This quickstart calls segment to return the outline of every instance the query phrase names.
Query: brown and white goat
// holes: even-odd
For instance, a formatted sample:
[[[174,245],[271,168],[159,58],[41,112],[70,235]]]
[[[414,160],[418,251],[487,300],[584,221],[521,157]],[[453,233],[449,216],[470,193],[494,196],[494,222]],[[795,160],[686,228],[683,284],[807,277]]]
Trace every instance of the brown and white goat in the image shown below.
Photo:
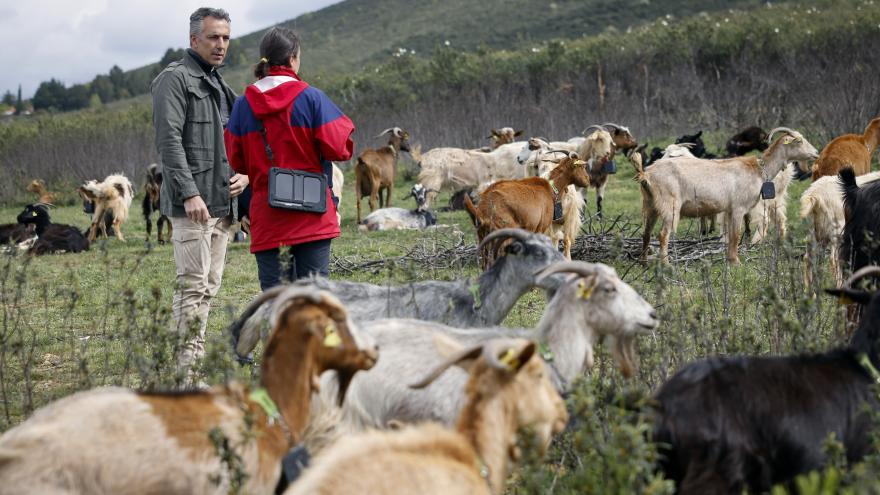
[[[152,225],[151,216],[153,212],[159,212],[159,216],[156,223],[158,244],[162,244],[171,239],[172,231],[172,225],[168,217],[160,212],[160,192],[163,179],[162,171],[159,169],[159,165],[154,163],[148,166],[147,171],[147,179],[144,187],[145,195],[142,204],[142,211],[146,225],[146,241],[149,242],[152,230]],[[167,224],[167,237],[163,238],[163,226]]]
[[[494,183],[481,193],[479,205],[474,206],[469,197],[465,197],[465,206],[476,228],[478,241],[481,242],[492,231],[504,228],[518,228],[546,235],[550,233],[551,225],[554,220],[554,205],[561,202],[566,194],[568,186],[572,184],[578,187],[589,187],[590,179],[585,167],[586,163],[575,153],[571,153],[560,160],[558,165],[550,172],[549,179],[534,177],[515,180],[505,180]],[[484,267],[492,264],[494,258],[486,247],[481,253],[481,262]]]
[[[133,191],[131,183],[123,174],[113,174],[108,176],[101,183],[94,180],[88,181],[77,189],[83,199],[94,202],[94,211],[88,237],[89,242],[94,242],[99,225],[104,236],[107,236],[105,218],[105,212],[112,212],[112,225],[117,238],[125,243],[121,230],[121,224],[127,220],[129,211],[133,198]]]
[[[470,371],[466,389],[467,398],[454,431],[432,422],[395,431],[377,431],[344,437],[319,455],[301,479],[286,491],[285,495],[344,495],[364,493],[387,495],[397,494],[444,495],[498,495],[503,492],[510,467],[519,457],[518,430],[530,426],[538,437],[538,445],[543,449],[548,445],[552,434],[561,432],[569,418],[562,400],[548,378],[549,373],[533,342],[522,339],[499,339],[465,348],[450,339],[436,336],[435,343],[446,348],[447,360],[412,388],[426,388],[450,366],[457,365]]]
[[[603,215],[602,210],[603,197],[609,174],[606,170],[606,163],[612,159],[616,146],[611,134],[599,126],[594,125],[585,130],[584,135],[591,129],[593,130],[579,147],[576,153],[587,162],[587,168],[590,179],[590,187],[596,189],[597,216],[601,219]]]
[[[359,155],[355,167],[355,194],[357,205],[357,221],[361,222],[361,201],[362,197],[368,197],[370,212],[374,211],[377,207],[391,206],[391,200],[396,172],[396,164],[400,151],[411,151],[408,142],[409,134],[398,126],[384,130],[377,138],[389,133],[388,146],[378,149],[367,149]],[[384,201],[383,200],[382,191],[386,191]]]
[[[346,312],[336,298],[326,292],[293,287],[284,293],[284,304],[276,304],[276,324],[265,350],[260,377],[262,388],[253,391],[238,383],[216,386],[209,390],[178,393],[140,393],[121,388],[103,388],[78,393],[39,409],[30,419],[0,436],[0,488],[4,493],[54,493],[77,494],[112,493],[145,494],[225,494],[231,492],[230,475],[220,457],[232,448],[246,477],[240,490],[245,493],[272,493],[279,479],[282,457],[300,440],[308,418],[311,398],[322,372],[333,368],[349,379],[356,371],[370,368],[376,361],[375,349],[360,349],[353,336]],[[348,380],[344,380],[338,397],[342,400]]]
[[[836,176],[843,167],[851,167],[857,176],[871,172],[871,158],[880,143],[880,116],[870,121],[862,135],[852,134],[845,134],[834,139],[824,147],[812,168],[812,181],[824,176]]]
[[[642,259],[646,259],[652,230],[658,219],[663,220],[659,238],[661,259],[668,263],[668,244],[670,235],[674,234],[682,216],[692,218],[723,213],[725,217],[727,248],[727,259],[732,263],[739,263],[738,251],[739,237],[744,217],[760,199],[762,184],[772,179],[791,161],[811,159],[817,156],[817,151],[800,133],[780,126],[769,133],[771,138],[777,132],[785,133],[765,151],[760,159],[756,157],[741,157],[709,161],[687,156],[661,159],[646,170],[642,167],[639,156],[634,154],[641,186],[644,227]]]
[[[48,191],[43,180],[39,179],[34,179],[25,188],[27,192],[36,194],[38,197],[35,203],[52,204],[56,201],[56,195],[53,193]]]

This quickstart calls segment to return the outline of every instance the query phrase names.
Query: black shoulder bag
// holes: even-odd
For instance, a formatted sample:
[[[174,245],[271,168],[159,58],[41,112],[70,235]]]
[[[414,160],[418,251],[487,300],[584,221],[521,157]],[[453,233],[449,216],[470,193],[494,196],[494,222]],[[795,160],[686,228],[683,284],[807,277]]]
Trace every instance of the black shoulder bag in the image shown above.
[[[259,129],[263,139],[267,156],[272,166],[269,171],[269,181],[268,202],[271,207],[289,210],[317,213],[325,213],[327,207],[326,202],[327,180],[323,173],[315,173],[299,170],[280,168],[275,166],[273,154],[268,141],[265,128],[260,121]]]

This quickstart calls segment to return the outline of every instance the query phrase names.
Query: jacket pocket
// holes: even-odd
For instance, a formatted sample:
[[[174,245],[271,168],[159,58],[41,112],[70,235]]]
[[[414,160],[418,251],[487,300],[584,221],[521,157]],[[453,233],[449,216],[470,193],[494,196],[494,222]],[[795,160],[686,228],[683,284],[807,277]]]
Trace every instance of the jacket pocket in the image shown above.
[[[188,102],[186,120],[183,132],[183,145],[185,149],[194,148],[201,148],[214,149],[214,131],[215,125],[214,102],[210,92],[195,86],[188,86],[187,91],[187,98]]]

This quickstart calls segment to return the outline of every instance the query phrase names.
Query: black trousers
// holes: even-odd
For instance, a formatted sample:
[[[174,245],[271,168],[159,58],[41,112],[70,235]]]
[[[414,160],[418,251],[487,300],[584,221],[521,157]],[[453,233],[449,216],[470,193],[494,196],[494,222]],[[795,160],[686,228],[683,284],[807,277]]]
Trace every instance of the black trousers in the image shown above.
[[[331,239],[327,239],[286,247],[286,252],[282,254],[280,249],[274,249],[262,251],[255,253],[258,269],[258,275],[262,291],[276,286],[284,282],[291,282],[301,278],[305,278],[313,274],[319,274],[325,277],[329,275],[329,266]]]

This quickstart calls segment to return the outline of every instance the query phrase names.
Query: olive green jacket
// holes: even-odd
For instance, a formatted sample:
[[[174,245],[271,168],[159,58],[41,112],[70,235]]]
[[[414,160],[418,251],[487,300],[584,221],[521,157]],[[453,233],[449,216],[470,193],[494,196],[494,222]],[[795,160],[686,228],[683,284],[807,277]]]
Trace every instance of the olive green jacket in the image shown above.
[[[229,193],[229,179],[233,173],[228,163],[224,142],[224,130],[221,120],[218,101],[222,97],[226,97],[230,107],[236,96],[221,77],[219,86],[205,71],[191,54],[187,53],[182,60],[170,64],[152,81],[153,118],[159,159],[163,167],[163,180],[160,196],[160,209],[163,214],[173,217],[185,217],[186,213],[183,204],[185,199],[200,195],[208,208],[211,217],[222,217],[235,212]]]

